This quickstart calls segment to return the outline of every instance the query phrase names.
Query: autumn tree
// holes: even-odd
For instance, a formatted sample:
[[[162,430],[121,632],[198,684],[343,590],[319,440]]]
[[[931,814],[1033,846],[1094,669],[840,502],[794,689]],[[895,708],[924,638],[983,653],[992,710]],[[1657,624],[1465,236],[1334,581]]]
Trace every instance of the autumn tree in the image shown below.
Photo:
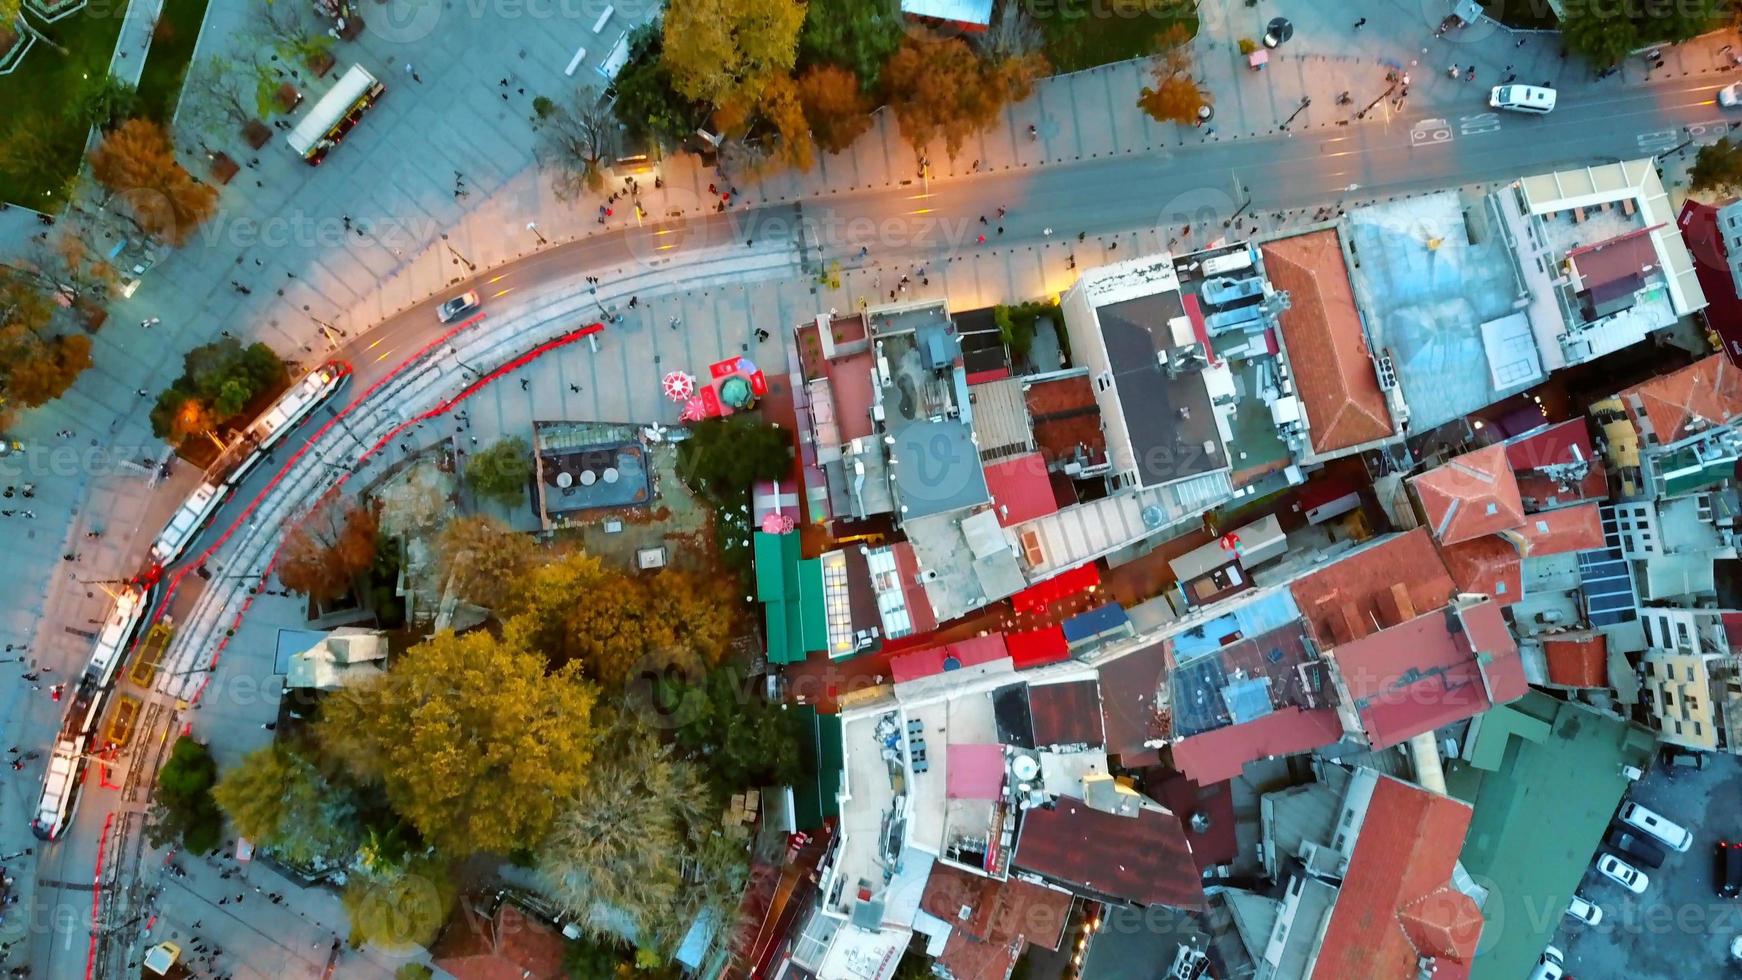
[[[91,366],[90,339],[82,334],[57,334],[53,328],[53,302],[44,290],[11,268],[0,269],[0,385],[6,408],[33,408],[60,396],[84,370]]]
[[[365,686],[345,688],[326,697],[316,731],[321,746],[360,778],[381,781],[394,810],[439,851],[457,857],[479,852],[507,853],[542,839],[561,806],[585,787],[594,752],[593,714],[597,693],[573,664],[547,672],[545,659],[506,635],[501,641],[481,630],[459,636],[444,630],[398,656],[382,677]]]
[[[942,139],[949,154],[954,157],[970,135],[990,127],[997,121],[1005,104],[1027,97],[1035,79],[1045,72],[1045,61],[1036,53],[1000,60],[981,59],[960,37],[929,43],[909,37],[891,59],[883,71],[883,81],[895,113],[910,144],[921,153],[935,140]]]
[[[597,938],[611,937],[611,916],[627,916],[643,946],[666,953],[674,948],[710,898],[707,876],[723,879],[726,888],[742,884],[743,846],[727,845],[724,863],[716,844],[718,810],[710,805],[702,766],[678,757],[650,731],[627,722],[614,730],[601,751],[588,792],[567,802],[538,855],[538,870],[550,893]],[[739,874],[734,875],[729,854],[738,854]]]
[[[722,582],[670,569],[648,579],[637,578],[606,566],[589,554],[573,553],[556,562],[537,567],[518,579],[503,598],[504,636],[545,655],[554,665],[573,665],[608,688],[619,689],[645,672],[662,673],[673,671],[695,677],[722,659],[731,634],[732,599]]]
[[[317,602],[329,602],[349,592],[361,574],[371,568],[377,553],[377,520],[373,511],[354,502],[333,500],[318,506],[286,536],[277,569],[278,578],[286,588],[307,595]]]
[[[389,950],[407,950],[427,946],[434,941],[452,910],[458,891],[446,863],[438,857],[420,857],[400,866],[395,866],[380,873],[354,872],[349,875],[341,899],[350,923],[349,944],[354,947],[370,944]]]
[[[514,531],[491,517],[480,515],[451,520],[443,528],[436,546],[437,563],[442,577],[462,599],[492,609],[500,608],[516,584],[539,560],[539,548],[530,536]]]
[[[794,80],[785,75],[779,75],[770,79],[762,92],[759,111],[775,129],[778,135],[774,156],[781,164],[801,171],[810,169],[814,160],[814,143],[811,129]]]
[[[1200,110],[1210,104],[1210,93],[1200,85],[1192,75],[1192,63],[1189,46],[1190,34],[1177,26],[1157,39],[1162,51],[1150,63],[1153,85],[1142,87],[1136,104],[1153,119],[1164,122],[1170,121],[1184,125],[1196,125],[1199,121]]]
[[[772,79],[789,75],[796,59],[798,34],[807,8],[794,0],[668,0],[663,25],[663,60],[677,93],[713,107],[758,105],[764,89]]]
[[[1727,136],[1714,143],[1701,145],[1690,172],[1690,190],[1697,193],[1710,191],[1728,193],[1742,188],[1742,143],[1736,143]]]
[[[848,148],[872,126],[870,101],[861,93],[859,81],[850,70],[832,65],[820,65],[804,71],[797,80],[798,97],[815,143],[827,152],[838,153]]]
[[[327,778],[314,762],[292,747],[276,742],[245,756],[239,764],[225,773],[212,789],[212,796],[240,834],[300,866],[348,857],[360,842],[357,830],[357,808],[351,791]]]
[[[498,440],[487,448],[472,455],[465,468],[466,479],[475,494],[511,504],[525,499],[533,469],[530,445],[523,439],[516,436]]]
[[[178,162],[167,131],[158,123],[144,119],[131,119],[107,133],[90,158],[93,178],[113,196],[120,198],[127,210],[147,233],[175,245],[183,244],[198,226],[216,214],[217,190],[197,180]]]
[[[537,138],[535,152],[541,165],[552,174],[553,188],[560,199],[569,200],[586,191],[596,192],[603,188],[606,168],[622,147],[622,128],[605,99],[595,87],[587,86],[575,91],[568,103],[554,102],[534,121]]]

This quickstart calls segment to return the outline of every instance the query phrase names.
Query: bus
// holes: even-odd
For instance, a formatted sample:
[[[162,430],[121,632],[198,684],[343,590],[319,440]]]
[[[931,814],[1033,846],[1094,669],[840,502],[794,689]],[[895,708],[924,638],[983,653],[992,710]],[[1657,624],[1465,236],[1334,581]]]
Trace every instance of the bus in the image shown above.
[[[310,166],[319,165],[329,151],[341,141],[385,91],[385,86],[361,65],[352,65],[327,94],[322,96],[287,136],[287,142]]]

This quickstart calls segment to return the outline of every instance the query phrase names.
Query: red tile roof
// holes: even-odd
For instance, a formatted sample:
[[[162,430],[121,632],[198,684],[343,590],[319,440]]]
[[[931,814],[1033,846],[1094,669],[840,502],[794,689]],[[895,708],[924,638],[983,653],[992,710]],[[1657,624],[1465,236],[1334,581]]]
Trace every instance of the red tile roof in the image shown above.
[[[1608,284],[1647,274],[1658,268],[1659,262],[1655,246],[1650,236],[1656,226],[1635,229],[1607,240],[1569,250],[1566,256],[1579,274],[1581,289],[1592,290]]]
[[[1602,632],[1582,631],[1544,638],[1542,644],[1547,664],[1548,679],[1551,684],[1581,688],[1608,687],[1606,637]]]
[[[1502,606],[1517,602],[1522,596],[1522,560],[1514,546],[1498,536],[1490,535],[1439,548],[1439,552],[1459,591],[1486,595]]]
[[[1195,862],[1201,871],[1223,864],[1232,864],[1238,856],[1239,848],[1231,783],[1225,780],[1203,785],[1181,773],[1173,772],[1156,784],[1146,779],[1145,785],[1153,787],[1159,802],[1175,813],[1185,828]],[[1193,816],[1198,814],[1207,818],[1207,826],[1201,831],[1192,826]]]
[[[1089,376],[1085,372],[1044,381],[1025,383],[1024,396],[1030,416],[1036,446],[1050,465],[1071,458],[1080,450],[1088,465],[1106,461],[1106,448],[1099,407]]]
[[[1418,528],[1363,549],[1324,566],[1292,583],[1289,588],[1321,648],[1359,638],[1412,617],[1416,612],[1438,608],[1446,604],[1456,589],[1426,530]],[[1405,600],[1411,609],[1402,608]]]
[[[1314,450],[1323,453],[1389,437],[1394,429],[1364,336],[1337,231],[1323,230],[1270,242],[1262,246],[1265,269],[1274,286],[1291,294],[1291,306],[1278,315],[1284,340],[1289,352],[1289,362],[1306,409]]]
[[[1001,632],[986,635],[937,646],[902,653],[890,659],[891,676],[895,682],[903,682],[941,673],[945,671],[984,664],[1009,656]]]
[[[921,896],[921,908],[952,926],[956,931],[975,941],[998,943],[1017,937],[1056,950],[1066,927],[1073,898],[1069,893],[1013,878],[1000,881],[937,862]]]
[[[1157,904],[1187,909],[1200,909],[1206,905],[1201,880],[1180,821],[1169,811],[1144,807],[1136,817],[1123,817],[1090,808],[1080,800],[1061,796],[1053,807],[1027,811],[1012,865],[1075,889],[1145,905]]]
[[[1517,483],[1504,446],[1496,444],[1460,456],[1409,481],[1426,512],[1428,526],[1443,543],[1454,543],[1517,526],[1525,517]]]
[[[1040,453],[1025,453],[984,466],[984,474],[1000,524],[1007,527],[1053,513],[1058,510],[1045,461]]]
[[[1160,708],[1161,693],[1166,687],[1171,658],[1166,640],[1158,640],[1145,647],[1106,662],[1098,670],[1102,687],[1102,713],[1108,753],[1120,757],[1126,767],[1144,764],[1137,760],[1155,758],[1155,752],[1145,746],[1146,742],[1164,740],[1171,734],[1171,720]]]
[[[1333,649],[1327,654],[1347,689],[1368,740],[1375,750],[1393,746],[1414,736],[1486,711],[1496,702],[1490,698],[1490,688],[1501,701],[1516,699],[1524,693],[1522,668],[1518,665],[1516,648],[1495,605],[1485,601],[1455,614],[1451,609],[1430,611],[1405,623]]]
[[[1098,680],[1090,679],[1060,683],[1031,684],[1027,690],[1035,746],[1082,744],[1099,747],[1104,744],[1100,688]]]
[[[1706,426],[1724,424],[1742,414],[1742,371],[1729,363],[1723,355],[1714,355],[1667,375],[1663,375],[1622,391],[1622,400],[1643,435],[1647,428],[1664,444],[1676,442]]]
[[[556,931],[506,901],[498,907],[493,920],[482,916],[464,902],[431,948],[433,965],[461,980],[559,980],[568,976],[563,964],[566,942]]]
[[[1472,818],[1469,805],[1380,774],[1312,968],[1311,980],[1346,980],[1355,976],[1375,980],[1415,980],[1422,955],[1466,966],[1474,956],[1484,920],[1473,899],[1452,887],[1450,880]]]
[[[1302,709],[1294,706],[1286,706],[1261,718],[1241,724],[1227,726],[1177,741],[1171,747],[1174,766],[1197,783],[1207,785],[1238,777],[1246,763],[1272,757],[1282,757],[1310,751],[1336,742],[1343,736],[1343,729],[1335,708]]]
[[[1522,524],[1503,533],[1525,556],[1546,556],[1604,547],[1604,535],[1599,503],[1593,502],[1528,515]]]

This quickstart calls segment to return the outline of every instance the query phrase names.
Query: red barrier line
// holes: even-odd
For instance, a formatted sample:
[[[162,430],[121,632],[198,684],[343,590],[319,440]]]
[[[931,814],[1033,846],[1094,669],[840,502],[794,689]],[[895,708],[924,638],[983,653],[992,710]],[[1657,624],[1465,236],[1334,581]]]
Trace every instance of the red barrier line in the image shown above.
[[[92,913],[92,924],[85,975],[86,980],[90,980],[93,975],[100,934],[101,873],[108,837],[113,824],[114,811],[110,811],[106,817],[103,830],[99,840],[93,880]]]
[[[604,331],[603,323],[593,323],[546,342],[481,376],[452,397],[394,427],[360,455],[352,468],[343,474],[335,484],[322,494],[309,510],[317,509],[344,487],[357,467],[387,446],[405,430],[447,412],[488,385],[551,351]],[[189,700],[190,704],[197,703],[207,686],[230,637],[226,635],[220,640],[207,664],[205,677]],[[259,503],[285,473],[283,469],[225,533],[225,539]],[[279,562],[288,539],[288,534],[280,542],[261,574],[261,581],[265,583]],[[240,628],[242,618],[257,596],[249,595],[233,622],[232,631]],[[328,427],[324,426],[286,465],[286,470]],[[370,392],[366,392],[329,422],[328,426],[357,406]],[[385,378],[370,388],[371,393],[384,382]],[[213,548],[222,544],[222,538]]]

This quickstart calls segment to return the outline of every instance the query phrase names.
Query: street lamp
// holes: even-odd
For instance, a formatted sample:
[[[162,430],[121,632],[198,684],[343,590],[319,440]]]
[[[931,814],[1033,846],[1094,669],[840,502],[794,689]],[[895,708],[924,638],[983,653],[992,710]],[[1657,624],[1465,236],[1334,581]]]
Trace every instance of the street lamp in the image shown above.
[[[1289,126],[1300,113],[1311,104],[1311,96],[1303,96],[1297,108],[1281,125],[1280,129],[1287,130]]]
[[[481,377],[481,372],[476,369],[459,357],[456,347],[450,345],[447,349],[447,354],[453,357],[459,367],[473,377]]]
[[[539,230],[535,222],[529,221],[526,226],[527,230],[532,232],[541,246],[548,245],[548,240]]]
[[[476,272],[476,265],[456,250],[448,240],[448,236],[445,233],[440,236],[443,243],[447,250],[453,257],[457,264],[464,264],[469,272]]]

